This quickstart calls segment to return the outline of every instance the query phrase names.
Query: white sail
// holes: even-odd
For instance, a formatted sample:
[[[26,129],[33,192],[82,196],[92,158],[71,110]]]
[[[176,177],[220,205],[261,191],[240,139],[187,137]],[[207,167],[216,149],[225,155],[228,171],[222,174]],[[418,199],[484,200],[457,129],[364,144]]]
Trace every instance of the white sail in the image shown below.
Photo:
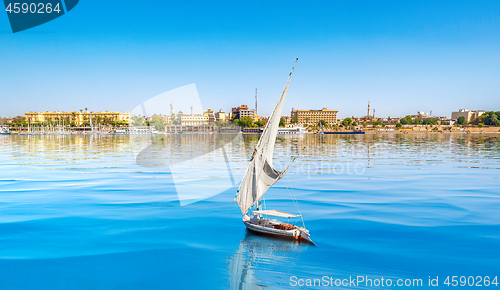
[[[93,134],[94,130],[94,129],[91,116],[90,117],[90,123],[91,131]]]
[[[282,172],[275,169],[272,162],[274,146],[281,116],[286,97],[291,76],[292,76],[297,60],[296,60],[287,80],[286,84],[276,105],[270,117],[255,149],[250,163],[243,181],[240,186],[236,199],[243,215],[264,195],[266,191],[284,175],[286,170]]]

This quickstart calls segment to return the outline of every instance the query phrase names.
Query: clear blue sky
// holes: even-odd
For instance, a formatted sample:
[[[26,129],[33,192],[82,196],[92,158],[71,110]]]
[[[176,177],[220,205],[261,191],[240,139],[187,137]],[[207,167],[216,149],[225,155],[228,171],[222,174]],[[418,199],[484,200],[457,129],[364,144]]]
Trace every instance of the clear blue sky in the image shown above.
[[[100,1],[82,0],[73,10],[56,20],[24,32],[12,34],[6,12],[0,12],[0,116],[15,116],[31,110],[78,110],[87,107],[91,110],[130,110],[144,100],[164,92],[187,84],[196,83],[203,107],[226,110],[243,103],[253,107],[255,87],[259,89],[259,114],[268,116],[277,98],[295,58],[300,58],[292,81],[284,113],[289,114],[290,108],[315,109],[326,107],[339,110],[340,117],[365,115],[369,99],[378,116],[399,116],[432,110],[434,115],[450,116],[452,111],[460,108],[500,110],[500,1],[198,1]]]

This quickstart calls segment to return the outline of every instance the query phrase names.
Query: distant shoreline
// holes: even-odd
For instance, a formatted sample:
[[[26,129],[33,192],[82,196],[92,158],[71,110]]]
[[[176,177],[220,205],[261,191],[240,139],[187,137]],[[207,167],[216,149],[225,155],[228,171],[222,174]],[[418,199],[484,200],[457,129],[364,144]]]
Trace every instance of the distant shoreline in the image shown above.
[[[323,132],[334,132],[339,135],[346,134],[353,134],[353,132],[362,132],[369,135],[376,134],[406,134],[429,133],[434,133],[438,134],[447,133],[481,134],[488,133],[500,133],[500,127],[495,126],[475,127],[454,127],[448,126],[444,127],[426,126],[415,126],[411,128],[368,128],[353,130],[326,130]],[[11,135],[95,135],[93,134],[102,135],[151,135],[149,134],[115,134],[113,131],[109,132],[92,133],[87,131],[74,131],[62,133],[53,133],[53,132],[41,134],[40,133],[28,134],[24,131],[10,131]],[[223,134],[228,133],[237,133],[235,132],[224,132],[210,131],[204,132],[181,131],[177,132],[160,132],[158,133],[164,135],[177,134],[215,134],[219,133]],[[310,130],[304,134],[317,134],[319,130]],[[261,134],[261,132],[247,132],[241,131],[242,134]],[[304,133],[292,133],[286,135],[299,135]]]

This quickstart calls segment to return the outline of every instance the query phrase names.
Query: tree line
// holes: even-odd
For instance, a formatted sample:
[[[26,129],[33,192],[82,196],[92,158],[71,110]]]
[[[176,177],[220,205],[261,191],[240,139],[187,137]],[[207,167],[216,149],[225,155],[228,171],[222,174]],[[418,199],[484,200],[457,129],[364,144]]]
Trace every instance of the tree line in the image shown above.
[[[481,127],[485,125],[498,126],[500,126],[500,111],[494,112],[496,111],[488,111],[486,112],[485,112],[480,116],[476,118],[469,122],[469,124],[476,125],[480,126]],[[463,124],[465,123],[465,118],[463,117],[459,117],[458,123],[462,125]]]

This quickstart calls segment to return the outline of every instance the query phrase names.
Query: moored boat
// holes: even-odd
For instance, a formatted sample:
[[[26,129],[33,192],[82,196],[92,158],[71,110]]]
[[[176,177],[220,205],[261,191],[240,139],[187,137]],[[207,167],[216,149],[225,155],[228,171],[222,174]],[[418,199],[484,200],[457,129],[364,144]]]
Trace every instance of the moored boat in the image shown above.
[[[361,131],[325,131],[324,134],[346,134],[350,135],[357,134],[365,134],[365,132]]]
[[[307,130],[302,126],[296,126],[294,127],[278,128],[277,134],[281,135],[284,134],[303,134],[307,133]]]
[[[11,128],[7,125],[4,124],[0,125],[0,135],[9,135],[11,134],[10,129]]]

